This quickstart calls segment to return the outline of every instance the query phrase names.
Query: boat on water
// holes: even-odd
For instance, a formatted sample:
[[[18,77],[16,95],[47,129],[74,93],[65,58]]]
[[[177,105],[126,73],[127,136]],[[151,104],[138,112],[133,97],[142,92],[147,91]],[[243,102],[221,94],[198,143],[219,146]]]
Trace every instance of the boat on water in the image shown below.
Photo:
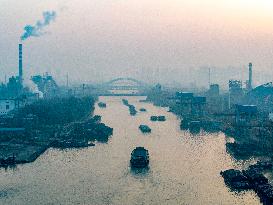
[[[100,108],[106,108],[106,103],[102,102],[99,102],[98,105]]]
[[[140,125],[139,128],[143,133],[150,133],[151,132],[151,128],[149,126],[145,125]]]
[[[0,161],[0,166],[4,166],[15,165],[16,163],[16,158],[14,154],[13,155],[6,158],[1,158]]]
[[[164,116],[151,116],[150,119],[152,121],[166,121],[166,117]]]
[[[130,162],[131,166],[131,167],[138,168],[143,168],[148,166],[149,162],[149,155],[148,150],[147,150],[143,147],[137,147],[132,151],[131,156]]]
[[[157,121],[158,119],[158,117],[156,116],[151,116],[150,119],[152,121]]]
[[[135,106],[131,105],[130,104],[129,109],[130,115],[136,115],[137,111],[136,112]]]
[[[201,128],[201,122],[199,121],[190,121],[189,126],[189,131],[192,133],[196,134],[200,132]]]
[[[137,111],[135,110],[130,110],[129,112],[131,113],[129,114],[133,116],[136,115]]]
[[[128,100],[124,99],[122,99],[123,104],[127,106],[129,105],[129,104]]]
[[[164,116],[158,116],[157,119],[159,121],[166,121],[166,117]]]
[[[189,120],[185,119],[183,119],[182,121],[181,119],[180,128],[181,130],[185,130],[189,129]]]

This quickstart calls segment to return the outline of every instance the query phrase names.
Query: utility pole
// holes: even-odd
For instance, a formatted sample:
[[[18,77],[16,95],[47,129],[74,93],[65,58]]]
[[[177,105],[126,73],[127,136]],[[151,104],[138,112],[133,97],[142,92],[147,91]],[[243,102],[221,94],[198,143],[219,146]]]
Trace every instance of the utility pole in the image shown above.
[[[85,93],[85,84],[82,84],[82,87],[83,97]]]
[[[66,75],[66,86],[68,90],[68,72]]]
[[[208,71],[208,77],[209,87],[210,89],[211,81],[211,68],[209,66]]]
[[[248,85],[248,89],[249,91],[252,90],[252,63],[249,63],[249,76]]]

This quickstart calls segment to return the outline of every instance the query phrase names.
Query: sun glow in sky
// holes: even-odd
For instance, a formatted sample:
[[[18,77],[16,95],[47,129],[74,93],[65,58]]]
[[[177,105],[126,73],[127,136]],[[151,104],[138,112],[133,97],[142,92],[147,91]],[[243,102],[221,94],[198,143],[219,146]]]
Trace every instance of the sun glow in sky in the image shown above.
[[[32,38],[24,41],[25,57],[24,62],[26,73],[30,74],[49,71],[61,79],[68,71],[74,80],[92,81],[95,75],[95,80],[104,80],[122,75],[145,79],[157,71],[156,80],[168,81],[172,79],[179,82],[191,83],[198,80],[191,76],[193,70],[197,70],[201,67],[213,67],[216,83],[224,84],[219,75],[226,75],[227,79],[231,77],[244,78],[247,74],[243,74],[249,61],[253,61],[255,80],[256,84],[273,80],[273,0],[135,0],[45,0],[41,1],[31,0],[0,0],[0,47],[9,49],[0,49],[0,70],[0,82],[4,75],[17,74],[17,45],[25,25],[34,23],[41,18],[42,12],[48,10],[55,10],[57,14],[56,21],[46,29],[47,35],[37,38]],[[230,67],[239,70],[235,76],[228,72]]]

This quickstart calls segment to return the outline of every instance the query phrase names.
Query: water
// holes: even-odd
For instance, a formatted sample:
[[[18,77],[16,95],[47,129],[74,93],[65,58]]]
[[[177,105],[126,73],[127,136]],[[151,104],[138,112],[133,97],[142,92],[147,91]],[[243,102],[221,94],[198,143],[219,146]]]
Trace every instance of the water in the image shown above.
[[[104,97],[100,99],[107,103],[107,109],[101,109],[96,107],[95,114],[102,115],[102,121],[115,129],[113,135],[107,144],[98,144],[94,147],[82,149],[74,149],[62,150],[50,149],[32,163],[18,166],[14,169],[5,170],[0,168],[0,204],[92,204],[96,205],[105,204],[127,205],[136,204],[187,204],[191,205],[198,204],[202,205],[239,204],[260,204],[259,199],[253,191],[236,193],[232,192],[226,187],[222,178],[219,174],[221,170],[232,168],[243,168],[254,161],[235,161],[225,150],[225,136],[221,134],[216,134],[193,136],[187,132],[179,131],[179,122],[176,116],[164,108],[156,107],[151,104],[138,102],[141,97],[128,97],[130,103],[135,105],[138,109],[142,107],[146,108],[147,112],[139,113],[135,116],[130,116],[127,107],[122,104],[120,97]],[[131,171],[129,166],[130,152],[137,146],[143,146],[149,150],[150,156],[150,168],[141,172]],[[151,134],[143,135],[138,129],[139,124],[148,124],[152,130]],[[151,115],[165,115],[168,120],[164,122],[151,122],[149,119]]]

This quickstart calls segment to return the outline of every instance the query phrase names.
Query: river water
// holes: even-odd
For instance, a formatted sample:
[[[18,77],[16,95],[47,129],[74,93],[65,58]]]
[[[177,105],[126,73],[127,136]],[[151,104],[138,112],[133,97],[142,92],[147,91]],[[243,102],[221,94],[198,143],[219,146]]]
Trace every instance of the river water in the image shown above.
[[[107,103],[107,109],[96,108],[94,113],[102,116],[102,121],[114,129],[114,133],[107,144],[96,143],[96,146],[82,149],[69,149],[65,150],[49,149],[33,163],[20,165],[13,169],[0,169],[0,204],[14,205],[19,204],[33,205],[50,204],[92,204],[96,205],[105,204],[125,205],[138,204],[168,204],[209,205],[260,204],[259,199],[253,191],[242,192],[238,193],[232,192],[226,187],[222,178],[219,173],[223,170],[230,168],[243,168],[254,161],[236,161],[225,150],[225,137],[222,133],[216,134],[202,134],[194,136],[185,131],[179,131],[179,121],[174,114],[167,112],[167,108],[156,107],[148,103],[138,102],[144,97],[127,97],[130,103],[135,105],[138,109],[142,107],[146,108],[147,112],[139,113],[135,116],[130,116],[127,107],[122,104],[121,97],[101,97],[100,100]],[[150,151],[150,166],[148,170],[132,171],[129,165],[130,153],[137,146],[143,146]],[[151,128],[153,133],[144,135],[138,129],[139,124],[148,124]],[[165,115],[167,119],[165,122],[151,122],[149,119],[151,115]]]

